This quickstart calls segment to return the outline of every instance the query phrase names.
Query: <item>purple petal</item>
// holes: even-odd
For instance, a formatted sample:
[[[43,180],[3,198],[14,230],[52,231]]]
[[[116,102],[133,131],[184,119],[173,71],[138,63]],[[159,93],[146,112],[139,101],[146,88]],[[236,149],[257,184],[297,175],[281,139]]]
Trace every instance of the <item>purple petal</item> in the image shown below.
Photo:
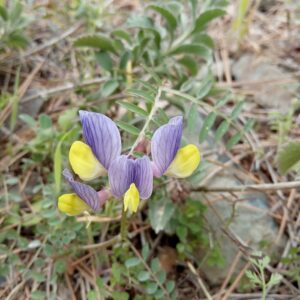
[[[116,157],[120,155],[121,151],[121,139],[119,131],[115,123],[109,118],[102,114],[98,113],[85,111],[81,110],[79,113],[83,129],[83,134],[85,141],[91,148],[93,152],[96,157],[104,167],[108,170],[112,162]]]
[[[153,187],[153,173],[151,164],[150,159],[146,156],[144,156],[144,157],[136,159],[134,162],[135,169],[135,173],[134,182],[136,186],[139,191],[141,200],[142,199],[146,199],[150,197],[152,193]]]
[[[130,186],[130,184],[134,182],[134,171],[135,167],[134,165],[134,161],[130,159],[127,156],[123,155],[115,159],[112,163],[110,167],[108,172],[110,189],[111,189],[111,193],[116,197],[118,198],[122,196],[128,189]]]
[[[99,197],[98,193],[91,187],[85,184],[75,181],[71,172],[67,169],[63,170],[63,175],[65,178],[69,183],[73,189],[76,194],[91,207],[95,211],[99,209],[103,204],[103,202]]]
[[[175,157],[178,150],[180,146],[182,134],[183,126],[183,116],[178,116],[170,119],[169,123],[158,128],[155,132],[152,138],[151,145],[151,149],[152,159],[155,165],[157,172],[158,176],[162,176],[165,172]]]

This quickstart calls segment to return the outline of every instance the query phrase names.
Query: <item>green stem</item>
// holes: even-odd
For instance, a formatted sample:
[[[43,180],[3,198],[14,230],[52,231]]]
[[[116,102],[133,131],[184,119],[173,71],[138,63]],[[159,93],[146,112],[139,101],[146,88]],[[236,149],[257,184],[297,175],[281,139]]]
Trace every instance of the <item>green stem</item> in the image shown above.
[[[157,104],[161,96],[161,95],[163,88],[164,87],[159,87],[153,104],[151,111],[139,135],[136,140],[132,146],[130,151],[128,154],[128,155],[132,155],[134,150],[138,144],[145,135],[145,133],[156,111],[158,107]]]
[[[127,237],[127,226],[126,213],[124,209],[124,204],[122,208],[121,226],[121,237],[122,241],[126,241]]]
[[[92,232],[92,224],[89,224],[87,228],[86,226],[86,230],[89,244],[95,243],[94,242],[94,240]]]
[[[264,269],[260,267],[260,270],[262,282],[262,300],[266,300],[267,292],[267,288],[265,280],[264,271]]]

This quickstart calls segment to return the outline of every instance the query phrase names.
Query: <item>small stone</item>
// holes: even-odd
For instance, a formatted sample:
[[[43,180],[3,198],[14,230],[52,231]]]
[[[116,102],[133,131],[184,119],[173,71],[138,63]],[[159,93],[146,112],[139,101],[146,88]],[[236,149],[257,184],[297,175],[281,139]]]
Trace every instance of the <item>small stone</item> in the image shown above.
[[[297,93],[297,91],[299,84],[296,79],[292,79],[290,73],[286,72],[268,59],[264,57],[256,57],[251,54],[245,54],[232,66],[232,72],[238,83],[240,81],[245,83],[244,87],[247,89],[251,88],[251,92],[253,93],[255,101],[260,105],[276,109],[278,112],[278,109],[284,112],[288,110],[291,102]],[[268,82],[272,80],[274,78],[274,82]]]

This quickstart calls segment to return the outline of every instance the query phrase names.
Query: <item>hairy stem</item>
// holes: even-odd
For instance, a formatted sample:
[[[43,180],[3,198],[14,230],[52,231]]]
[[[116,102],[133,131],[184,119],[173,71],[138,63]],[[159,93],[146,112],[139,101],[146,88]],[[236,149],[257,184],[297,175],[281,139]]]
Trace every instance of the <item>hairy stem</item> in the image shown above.
[[[132,146],[130,151],[129,151],[128,155],[132,155],[134,150],[138,144],[142,139],[145,135],[145,133],[148,128],[151,121],[157,109],[157,103],[158,103],[161,96],[162,90],[163,92],[163,87],[159,87],[156,95],[154,101],[151,111],[142,129],[137,138]]]
[[[261,266],[260,268],[261,277],[262,289],[262,300],[266,300],[267,292],[267,288],[264,274],[264,270]]]
[[[121,240],[124,241],[127,239],[127,227],[126,216],[126,212],[124,208],[124,204],[122,208],[121,226]]]

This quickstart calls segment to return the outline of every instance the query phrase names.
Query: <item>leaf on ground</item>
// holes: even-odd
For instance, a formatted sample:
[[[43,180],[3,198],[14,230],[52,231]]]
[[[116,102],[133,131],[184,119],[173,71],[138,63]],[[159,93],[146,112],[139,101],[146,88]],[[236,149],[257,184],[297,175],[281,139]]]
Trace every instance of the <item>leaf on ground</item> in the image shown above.
[[[298,164],[300,160],[300,141],[295,141],[289,143],[285,145],[280,149],[278,154],[277,159],[278,168],[280,173],[283,174],[287,173],[287,172]]]

